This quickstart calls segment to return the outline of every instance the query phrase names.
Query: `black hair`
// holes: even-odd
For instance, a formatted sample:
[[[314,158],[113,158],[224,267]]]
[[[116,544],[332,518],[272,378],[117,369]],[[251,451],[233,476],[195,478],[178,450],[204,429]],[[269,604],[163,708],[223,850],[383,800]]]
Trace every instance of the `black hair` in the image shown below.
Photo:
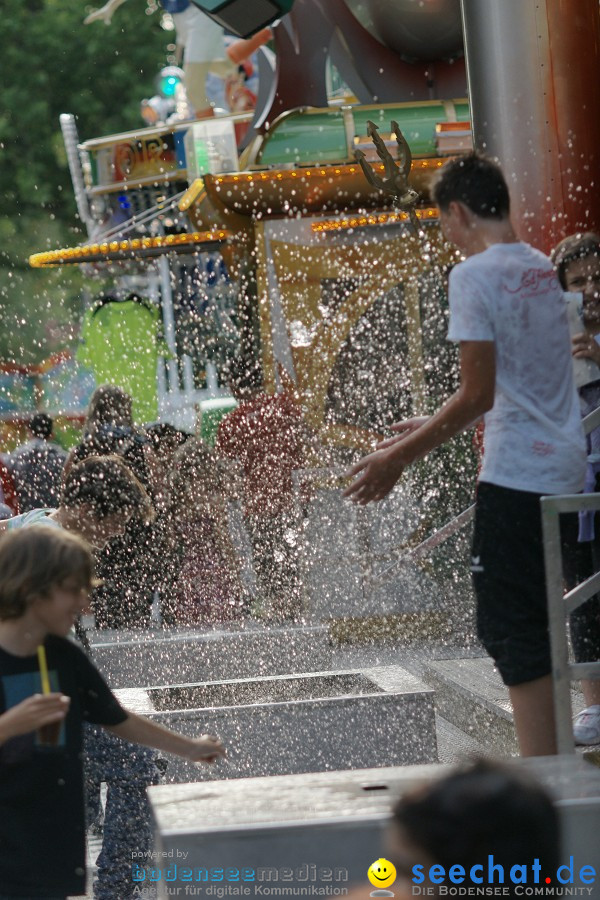
[[[449,161],[444,165],[434,183],[432,191],[434,201],[443,212],[447,211],[451,202],[461,202],[476,215],[485,219],[502,219],[508,217],[510,210],[510,200],[508,188],[502,170],[497,162],[476,151]]]
[[[147,522],[152,521],[155,515],[147,492],[131,470],[118,455],[107,455],[105,456],[91,456],[73,465],[66,476],[61,490],[61,505],[69,508],[87,506],[98,518],[102,519],[114,514],[136,514]]]
[[[528,773],[520,768],[484,759],[479,759],[422,789],[402,797],[394,809],[394,822],[402,828],[411,842],[423,850],[432,861],[441,865],[447,870],[454,864],[462,865],[468,873],[472,865],[483,865],[486,873],[489,854],[494,856],[494,864],[502,865],[506,875],[514,865],[529,865],[539,858],[542,873],[555,874],[560,863],[560,835],[558,815],[549,795]]]
[[[112,425],[116,423],[133,427],[132,408],[132,397],[120,387],[112,384],[105,384],[96,388],[90,400],[84,428],[85,433],[93,433],[99,426],[108,424]]]
[[[32,417],[29,423],[29,429],[34,436],[44,439],[47,439],[51,437],[53,429],[53,420],[47,413],[39,412]]]
[[[566,275],[569,264],[574,261],[594,256],[600,258],[600,235],[592,232],[578,233],[568,236],[559,242],[553,250],[551,256],[558,278],[563,290],[567,290]]]
[[[177,429],[168,423],[153,423],[145,428],[146,434],[154,450],[160,453],[164,450],[171,450],[173,451],[190,439],[193,435]]]

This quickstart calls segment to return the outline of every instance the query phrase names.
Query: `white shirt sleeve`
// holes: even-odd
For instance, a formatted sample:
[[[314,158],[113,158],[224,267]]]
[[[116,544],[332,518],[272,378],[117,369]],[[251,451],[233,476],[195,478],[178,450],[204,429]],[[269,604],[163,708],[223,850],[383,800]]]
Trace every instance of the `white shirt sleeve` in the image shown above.
[[[456,342],[465,341],[491,341],[495,340],[493,319],[488,293],[466,272],[462,271],[460,264],[451,271],[449,281],[449,295],[450,317],[448,335],[448,340]]]

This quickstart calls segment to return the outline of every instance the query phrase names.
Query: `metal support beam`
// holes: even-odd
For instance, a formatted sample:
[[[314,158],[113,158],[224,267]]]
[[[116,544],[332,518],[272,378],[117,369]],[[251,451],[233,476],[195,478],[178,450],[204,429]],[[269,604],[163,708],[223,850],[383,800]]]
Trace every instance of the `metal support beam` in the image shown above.
[[[600,166],[600,20],[598,0],[578,0],[574,3],[552,0],[461,0],[475,147],[500,159],[510,185],[514,220],[521,237],[546,252],[565,235],[578,230],[592,230],[600,220],[600,192],[596,183]]]

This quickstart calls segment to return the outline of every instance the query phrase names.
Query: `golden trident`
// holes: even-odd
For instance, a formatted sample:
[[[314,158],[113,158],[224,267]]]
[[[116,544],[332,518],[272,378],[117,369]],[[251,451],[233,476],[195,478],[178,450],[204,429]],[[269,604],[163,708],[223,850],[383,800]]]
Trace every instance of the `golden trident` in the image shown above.
[[[360,150],[355,150],[354,154],[368,182],[378,189],[391,196],[396,207],[408,213],[411,226],[417,236],[421,235],[419,221],[415,211],[415,207],[420,198],[419,194],[407,185],[412,165],[412,155],[408,144],[401,131],[397,122],[391,121],[391,129],[396,138],[398,149],[399,166],[397,165],[380,135],[377,125],[369,120],[367,124],[367,132],[373,142],[378,156],[384,165],[384,177],[379,176],[368,163],[365,154]]]

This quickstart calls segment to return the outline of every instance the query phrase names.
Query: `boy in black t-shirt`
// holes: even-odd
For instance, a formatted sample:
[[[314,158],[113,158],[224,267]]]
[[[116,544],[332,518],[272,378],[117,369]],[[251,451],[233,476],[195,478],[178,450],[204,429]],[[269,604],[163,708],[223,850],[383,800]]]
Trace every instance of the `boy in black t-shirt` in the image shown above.
[[[86,606],[93,579],[93,560],[88,546],[77,536],[41,525],[7,535],[0,543],[0,885],[0,898],[62,898],[85,893],[85,835],[82,764],[82,722],[100,724],[119,737],[201,762],[213,762],[226,755],[220,740],[207,734],[191,740],[123,709],[91,662],[66,636]],[[37,648],[44,647],[48,673],[45,685],[43,660]]]

